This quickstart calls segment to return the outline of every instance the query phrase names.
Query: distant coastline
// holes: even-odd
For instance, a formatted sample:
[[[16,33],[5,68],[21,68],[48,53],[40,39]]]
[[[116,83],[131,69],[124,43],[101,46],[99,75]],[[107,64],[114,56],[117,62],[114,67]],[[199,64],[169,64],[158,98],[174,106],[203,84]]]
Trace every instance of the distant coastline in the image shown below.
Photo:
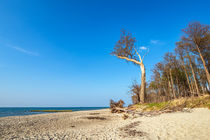
[[[29,115],[40,114],[51,113],[62,112],[60,111],[64,112],[66,111],[71,112],[68,110],[74,111],[72,112],[76,111],[80,111],[93,110],[105,109],[109,107],[0,107],[0,117],[15,116],[22,116]]]

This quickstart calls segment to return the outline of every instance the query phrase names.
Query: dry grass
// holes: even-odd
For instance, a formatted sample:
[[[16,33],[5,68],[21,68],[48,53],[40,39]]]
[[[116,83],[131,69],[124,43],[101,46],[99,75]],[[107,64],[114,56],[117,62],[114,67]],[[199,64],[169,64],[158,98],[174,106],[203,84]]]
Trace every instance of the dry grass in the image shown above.
[[[210,109],[210,95],[204,95],[199,97],[194,97],[182,98],[169,101],[165,102],[155,103],[153,103],[137,104],[130,107],[130,109],[135,110],[142,109],[140,110],[147,111],[159,111],[168,109],[169,110],[178,111],[183,109],[184,108],[206,108]]]

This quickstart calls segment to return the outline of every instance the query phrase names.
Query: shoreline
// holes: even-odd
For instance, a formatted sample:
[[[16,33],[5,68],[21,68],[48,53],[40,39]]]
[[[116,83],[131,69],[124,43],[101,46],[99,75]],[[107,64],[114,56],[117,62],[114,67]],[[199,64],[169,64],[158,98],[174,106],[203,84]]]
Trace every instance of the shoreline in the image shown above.
[[[85,110],[71,111],[64,111],[58,112],[60,111],[56,112],[57,111],[53,112],[46,112],[48,111],[44,112],[46,111],[34,112],[38,114],[32,114],[20,115],[8,116],[4,116],[0,117],[0,119],[2,118],[6,118],[10,117],[8,118],[13,117],[25,117],[29,116],[42,115],[57,114],[62,113],[60,114],[65,113],[70,113],[81,112],[92,111],[96,111],[103,110],[101,111],[109,109],[110,108],[104,109],[90,110]]]
[[[125,121],[123,118],[124,113],[118,114],[114,114],[110,113],[110,109],[89,110],[85,111],[66,112],[52,113],[38,114],[22,116],[14,116],[0,117],[0,139],[6,140],[7,139],[75,139],[133,139],[145,139],[198,139],[207,140],[210,129],[210,110],[205,108],[197,108],[193,109],[191,113],[181,112],[167,113],[156,116],[150,117],[143,116],[141,117],[129,115],[129,116]]]
[[[37,115],[40,114],[54,113],[63,112],[69,112],[84,111],[88,111],[95,110],[106,109],[110,107],[0,107],[0,118],[4,117],[21,116]],[[20,109],[22,110],[19,110]]]

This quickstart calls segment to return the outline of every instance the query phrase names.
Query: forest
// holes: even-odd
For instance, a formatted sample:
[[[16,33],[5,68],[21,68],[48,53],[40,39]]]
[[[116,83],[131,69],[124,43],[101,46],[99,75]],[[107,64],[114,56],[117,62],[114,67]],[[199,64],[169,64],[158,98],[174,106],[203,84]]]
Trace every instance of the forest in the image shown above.
[[[162,102],[180,98],[183,97],[195,97],[210,93],[209,85],[210,81],[210,77],[209,73],[210,69],[210,58],[209,54],[210,50],[210,25],[201,24],[200,22],[194,22],[188,24],[186,28],[181,30],[183,34],[180,38],[180,40],[175,43],[176,46],[174,51],[166,53],[163,57],[163,60],[155,65],[152,71],[152,75],[151,79],[146,79],[146,73],[145,68],[148,67],[144,65],[144,58],[146,54],[142,55],[139,50],[136,44],[137,41],[135,37],[132,36],[132,33],[122,30],[121,34],[120,39],[116,44],[112,53],[111,54],[119,58],[119,59],[123,59],[136,65],[140,67],[141,75],[141,85],[134,81],[130,90],[133,104],[141,103],[145,103]]]

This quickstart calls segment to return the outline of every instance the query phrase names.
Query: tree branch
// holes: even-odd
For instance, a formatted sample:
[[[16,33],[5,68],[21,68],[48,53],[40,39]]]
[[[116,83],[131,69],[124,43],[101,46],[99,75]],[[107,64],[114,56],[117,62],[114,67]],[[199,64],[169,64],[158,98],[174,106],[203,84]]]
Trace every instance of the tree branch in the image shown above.
[[[142,59],[143,62],[145,56],[149,53],[149,47],[147,53],[146,52]]]
[[[140,62],[136,60],[125,57],[116,55],[118,58],[128,60],[126,61],[130,61],[136,64],[141,65],[142,65],[142,62]]]
[[[142,60],[140,55],[134,46],[134,49],[138,56],[142,64]]]

